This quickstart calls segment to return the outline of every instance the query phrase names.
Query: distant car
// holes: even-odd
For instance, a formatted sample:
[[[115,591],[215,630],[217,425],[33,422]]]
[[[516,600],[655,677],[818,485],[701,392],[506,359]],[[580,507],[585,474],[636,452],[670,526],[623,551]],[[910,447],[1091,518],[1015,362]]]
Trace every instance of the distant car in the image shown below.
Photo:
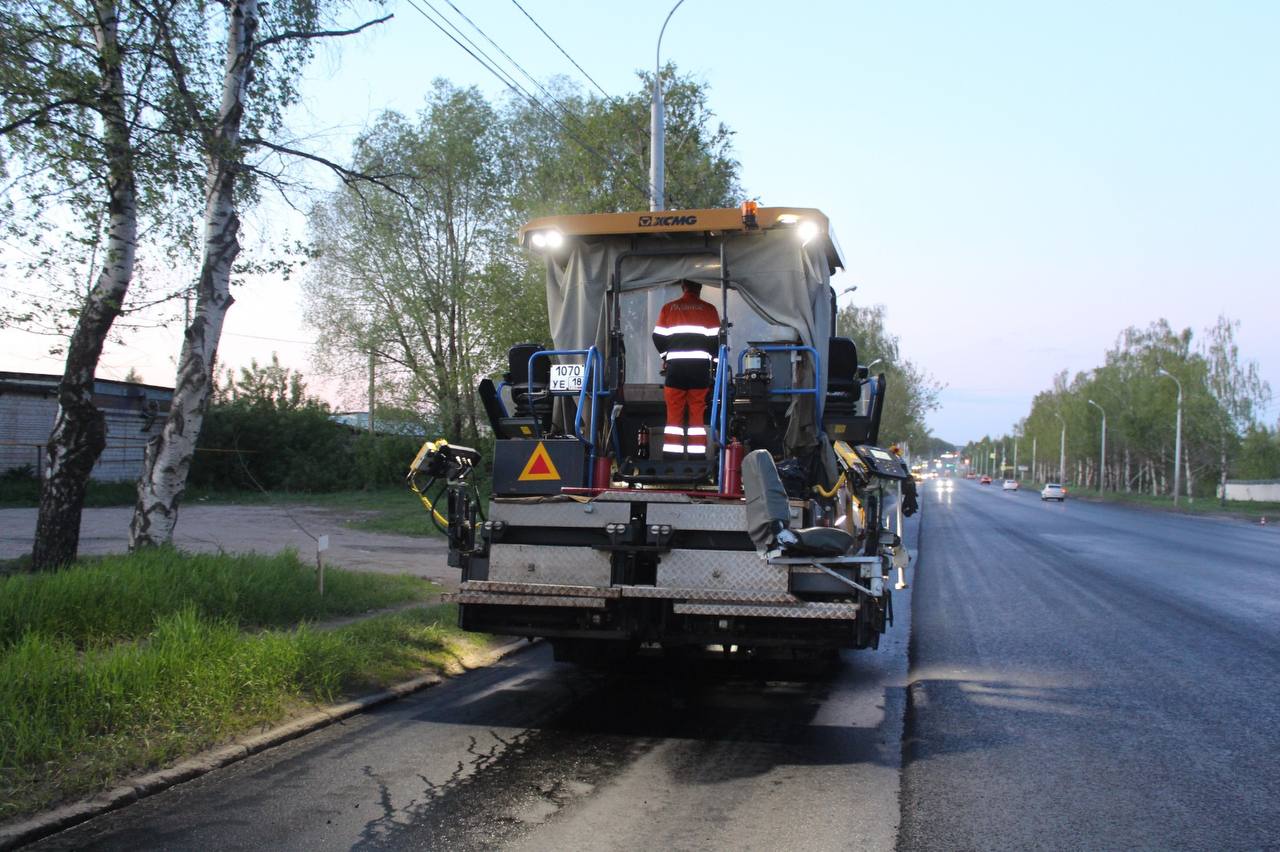
[[[968,472],[964,475],[966,479],[972,479],[976,478],[976,474],[972,472]]]
[[[1007,491],[1017,491],[1019,488],[1019,482],[1014,479],[1005,479],[1002,484],[1002,490]]]
[[[1056,500],[1062,503],[1067,495],[1067,491],[1065,487],[1057,483],[1047,483],[1040,493],[1042,501]]]
[[[992,478],[988,475],[982,475],[979,480],[979,483],[983,485],[988,485],[992,483]]]

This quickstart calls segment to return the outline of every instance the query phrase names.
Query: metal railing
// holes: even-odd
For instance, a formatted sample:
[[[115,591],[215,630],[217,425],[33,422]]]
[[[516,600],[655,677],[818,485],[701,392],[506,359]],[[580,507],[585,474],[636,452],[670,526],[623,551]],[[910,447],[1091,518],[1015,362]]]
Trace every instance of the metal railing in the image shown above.
[[[534,363],[537,358],[557,356],[579,356],[585,358],[582,385],[577,394],[578,398],[572,426],[574,436],[588,445],[590,449],[587,470],[588,483],[593,474],[595,460],[598,453],[596,441],[598,433],[599,399],[609,397],[611,392],[603,387],[603,357],[594,345],[586,349],[540,350],[532,353],[529,359],[526,391],[532,407],[532,378],[534,374]],[[583,408],[589,396],[591,403],[590,425],[587,436],[582,435]],[[548,394],[552,393],[548,385]]]
[[[728,394],[732,385],[733,375],[730,365],[730,350],[727,345],[721,344],[718,351],[713,387],[712,407],[709,421],[712,427],[712,433],[718,449],[716,479],[718,483],[724,467],[724,455],[727,442],[727,424]]]
[[[803,344],[767,344],[751,347],[764,352],[800,352],[807,353],[812,357],[814,373],[813,386],[806,388],[787,387],[781,388],[770,388],[769,393],[776,395],[812,395],[815,401],[816,421],[821,424],[823,415],[823,399],[818,387],[818,377],[821,370],[821,356],[814,347]],[[738,371],[742,372],[746,350],[739,351],[738,362]]]

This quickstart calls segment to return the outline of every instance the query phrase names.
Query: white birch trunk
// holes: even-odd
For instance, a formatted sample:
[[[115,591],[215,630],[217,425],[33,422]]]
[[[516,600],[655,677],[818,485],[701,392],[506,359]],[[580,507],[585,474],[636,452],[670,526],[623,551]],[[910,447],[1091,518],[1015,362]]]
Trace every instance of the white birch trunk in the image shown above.
[[[203,253],[194,314],[184,336],[170,412],[161,432],[149,442],[138,488],[138,498],[130,528],[130,549],[171,543],[193,455],[212,392],[212,369],[226,313],[234,301],[230,292],[230,275],[241,246],[238,241],[239,224],[234,194],[241,159],[240,136],[246,87],[250,77],[253,41],[259,22],[258,0],[232,0],[228,10],[228,33],[221,103],[213,138],[206,152],[207,174]]]
[[[51,569],[72,561],[76,558],[86,484],[106,442],[105,418],[92,399],[98,361],[113,322],[120,313],[133,276],[137,241],[137,203],[130,131],[126,116],[125,91],[118,37],[118,12],[114,0],[101,0],[94,4],[94,33],[100,77],[98,96],[103,123],[103,147],[107,164],[108,223],[103,265],[85,302],[68,345],[64,372],[58,388],[58,409],[48,443],[32,557],[33,570]]]

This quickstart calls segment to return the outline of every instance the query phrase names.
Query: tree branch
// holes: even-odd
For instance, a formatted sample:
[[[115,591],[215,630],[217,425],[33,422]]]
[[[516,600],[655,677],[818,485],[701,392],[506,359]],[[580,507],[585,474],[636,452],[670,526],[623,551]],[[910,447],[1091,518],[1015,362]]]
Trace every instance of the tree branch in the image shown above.
[[[287,40],[297,40],[347,36],[357,34],[368,28],[391,20],[395,15],[389,14],[381,18],[368,21],[352,29],[342,30],[296,31],[285,31],[258,41],[254,46],[256,50]]]
[[[6,135],[29,124],[36,124],[47,119],[47,115],[64,106],[79,106],[94,109],[94,105],[78,98],[63,98],[41,106],[28,114],[0,127],[0,136]]]
[[[364,182],[371,183],[391,193],[402,200],[409,201],[407,195],[389,182],[393,178],[413,177],[403,173],[369,174],[350,169],[319,155],[275,143],[256,137],[248,137],[243,140],[243,144],[248,147],[256,146],[264,148],[279,154],[296,157],[314,162],[324,166],[336,174],[343,183],[349,186]]]

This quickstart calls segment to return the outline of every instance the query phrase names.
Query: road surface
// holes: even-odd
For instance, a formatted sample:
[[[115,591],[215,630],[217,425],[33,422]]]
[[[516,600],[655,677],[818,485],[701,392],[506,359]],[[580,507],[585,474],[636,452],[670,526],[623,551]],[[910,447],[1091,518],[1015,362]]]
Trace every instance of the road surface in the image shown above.
[[[447,544],[443,537],[410,536],[353,529],[345,524],[360,512],[345,512],[336,508],[299,505],[264,505],[200,504],[183,505],[173,539],[176,547],[193,552],[274,553],[286,548],[295,548],[304,559],[314,558],[317,536],[329,535],[328,563],[353,570],[414,574],[440,583],[447,589],[457,588],[458,571],[447,566]],[[133,507],[86,508],[83,513],[79,551],[82,556],[126,552],[128,545],[128,529]],[[11,559],[31,552],[37,513],[35,508],[0,509],[0,559]],[[414,499],[406,491],[406,500]]]
[[[169,849],[1029,849],[1259,849],[1280,845],[1280,537],[1274,529],[1075,502],[1058,505],[961,481],[949,492],[929,483],[919,536],[922,552],[912,589],[910,671],[907,666],[908,593],[895,598],[900,621],[878,651],[851,652],[834,679],[794,682],[707,671],[682,679],[648,667],[596,676],[553,662],[543,647],[243,762],[46,841],[40,848]]]
[[[910,716],[905,747],[900,845],[903,849],[1280,849],[1280,536],[1275,528],[1078,502],[1043,503],[1034,492],[1011,493],[961,480],[952,492],[932,487],[927,494],[924,569],[916,582]]]

